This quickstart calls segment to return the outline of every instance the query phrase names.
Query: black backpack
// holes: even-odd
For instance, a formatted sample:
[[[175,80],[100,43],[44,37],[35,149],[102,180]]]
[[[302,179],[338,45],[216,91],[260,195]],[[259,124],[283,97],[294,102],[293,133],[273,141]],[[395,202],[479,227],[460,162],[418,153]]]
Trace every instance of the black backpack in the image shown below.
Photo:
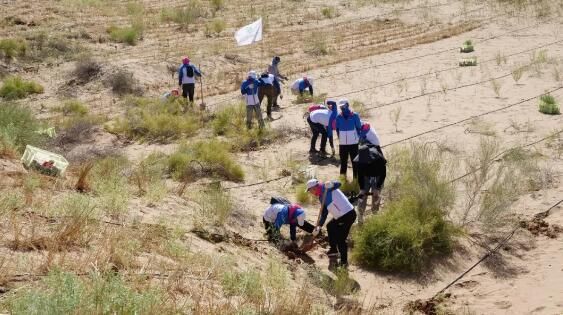
[[[282,204],[287,205],[291,204],[289,200],[283,197],[277,196],[272,196],[270,202],[271,205],[276,204]]]
[[[186,73],[187,77],[192,78],[194,77],[194,70],[192,66],[191,65],[187,65],[185,66],[186,68]]]
[[[354,162],[361,164],[365,164],[370,165],[377,163],[381,163],[385,165],[387,161],[383,155],[376,146],[369,144],[361,144],[358,150],[358,154],[354,160]]]

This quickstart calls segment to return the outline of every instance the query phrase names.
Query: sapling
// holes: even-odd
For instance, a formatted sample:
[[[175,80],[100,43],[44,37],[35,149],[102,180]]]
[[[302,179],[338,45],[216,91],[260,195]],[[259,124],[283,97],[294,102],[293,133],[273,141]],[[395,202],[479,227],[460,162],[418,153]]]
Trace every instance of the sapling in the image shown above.
[[[492,80],[491,81],[491,86],[493,90],[496,95],[497,98],[500,98],[500,93],[502,85],[500,82],[495,79],[494,79]]]
[[[511,71],[512,77],[517,84],[520,79],[521,79],[526,69],[525,66],[519,65],[518,65]]]
[[[395,132],[399,132],[398,126],[399,118],[400,120],[401,110],[403,108],[399,107],[390,112],[390,118],[392,121],[395,128]]]

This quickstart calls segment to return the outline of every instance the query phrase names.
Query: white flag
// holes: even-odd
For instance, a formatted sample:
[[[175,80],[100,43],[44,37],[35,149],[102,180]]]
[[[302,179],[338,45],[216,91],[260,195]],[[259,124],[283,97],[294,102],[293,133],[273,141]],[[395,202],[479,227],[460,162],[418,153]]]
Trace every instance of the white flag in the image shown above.
[[[236,41],[238,46],[249,45],[255,42],[262,40],[262,18],[259,19],[251,24],[247,25],[236,31],[235,36]]]

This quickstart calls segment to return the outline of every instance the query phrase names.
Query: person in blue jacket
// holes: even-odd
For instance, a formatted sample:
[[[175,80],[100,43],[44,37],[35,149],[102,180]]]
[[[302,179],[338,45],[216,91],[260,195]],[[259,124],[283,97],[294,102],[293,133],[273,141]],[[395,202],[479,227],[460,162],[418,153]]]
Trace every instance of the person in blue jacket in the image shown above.
[[[340,171],[340,174],[346,176],[349,158],[351,160],[353,169],[353,177],[357,179],[357,169],[353,159],[357,156],[360,137],[361,126],[362,126],[360,118],[358,114],[353,112],[350,108],[349,102],[346,100],[342,100],[339,102],[340,106],[340,113],[335,120],[335,127],[339,140]]]
[[[323,183],[315,179],[310,179],[306,185],[306,191],[319,198],[320,203],[323,207],[318,224],[313,231],[313,235],[317,236],[325,222],[329,213],[331,214],[332,218],[327,224],[327,228],[329,244],[329,249],[326,256],[333,257],[340,255],[340,266],[346,268],[348,265],[348,250],[347,239],[351,228],[356,219],[357,215],[354,207],[340,189],[341,183],[337,181],[331,181]]]
[[[282,226],[286,224],[290,226],[290,239],[294,242],[296,239],[296,229],[297,227],[311,234],[314,230],[314,226],[305,220],[305,211],[299,204],[289,204],[275,203],[268,207],[263,216],[263,221],[269,240],[275,240]]]
[[[252,128],[252,119],[254,114],[256,115],[259,123],[259,127],[262,128],[264,127],[264,123],[260,106],[260,102],[258,94],[259,88],[262,83],[258,80],[257,75],[255,71],[250,71],[246,80],[242,82],[241,87],[241,93],[245,99],[246,105],[246,120],[247,128],[250,129]]]
[[[201,77],[202,75],[199,69],[195,66],[191,64],[188,57],[184,57],[182,60],[182,64],[178,70],[178,78],[179,82],[178,83],[182,90],[182,96],[185,98],[189,98],[189,101],[192,102],[194,101],[194,97],[196,77]]]
[[[308,94],[313,95],[313,91],[312,78],[309,78],[306,76],[303,77],[298,79],[292,84],[291,89],[292,93],[296,95],[298,94],[302,96],[306,89],[310,93]]]

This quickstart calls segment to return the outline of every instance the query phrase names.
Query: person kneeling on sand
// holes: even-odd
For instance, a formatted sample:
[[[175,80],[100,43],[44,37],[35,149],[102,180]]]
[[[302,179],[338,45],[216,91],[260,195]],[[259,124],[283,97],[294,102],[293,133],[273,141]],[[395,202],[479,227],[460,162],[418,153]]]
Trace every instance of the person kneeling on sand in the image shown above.
[[[333,140],[333,127],[337,114],[336,102],[332,101],[327,101],[326,103],[328,107],[321,107],[317,105],[314,105],[309,108],[310,112],[308,113],[307,120],[308,123],[312,132],[312,135],[309,153],[311,154],[320,152],[315,148],[319,133],[321,136],[320,153],[324,155],[327,154],[326,149],[326,143],[328,138],[332,151],[332,155],[335,155],[335,152]]]
[[[293,204],[281,203],[274,201],[266,210],[263,216],[263,221],[269,241],[275,241],[278,237],[282,226],[286,224],[290,225],[290,238],[294,243],[296,240],[296,229],[297,227],[309,233],[313,233],[314,229],[314,226],[305,220],[305,211],[299,204]]]
[[[344,267],[348,267],[348,251],[347,240],[351,227],[355,221],[357,216],[353,206],[345,195],[339,188],[342,185],[337,181],[331,181],[323,184],[316,179],[312,179],[307,182],[306,191],[318,197],[322,205],[321,214],[318,223],[313,232],[314,236],[318,235],[327,218],[329,212],[333,218],[327,224],[328,239],[330,248],[326,255],[330,257],[336,257],[340,252],[340,266]]]
[[[246,120],[247,128],[251,130],[253,115],[255,114],[259,123],[259,127],[262,128],[264,127],[264,123],[260,106],[258,91],[261,84],[259,80],[257,79],[257,75],[255,71],[250,71],[247,78],[241,85],[241,93],[244,97],[246,102]]]
[[[299,94],[299,95],[303,96],[303,92],[304,93],[306,89],[312,97],[313,91],[312,78],[309,78],[306,76],[303,77],[298,79],[292,84],[291,89],[292,93],[295,95]]]
[[[384,184],[386,176],[386,167],[387,161],[384,156],[380,146],[380,141],[378,136],[374,129],[367,123],[363,123],[360,132],[360,142],[358,154],[354,160],[357,166],[358,172],[358,178],[360,189],[358,207],[359,216],[358,221],[360,225],[362,224],[368,197],[371,191],[372,196],[372,212],[378,212],[380,203],[380,194]]]

